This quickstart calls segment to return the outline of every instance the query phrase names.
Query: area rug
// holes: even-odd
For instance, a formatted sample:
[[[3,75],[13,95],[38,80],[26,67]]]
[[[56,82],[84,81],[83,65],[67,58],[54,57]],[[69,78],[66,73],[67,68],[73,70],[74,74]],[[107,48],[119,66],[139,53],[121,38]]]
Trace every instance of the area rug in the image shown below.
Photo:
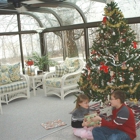
[[[61,120],[59,118],[58,120],[50,121],[43,123],[41,123],[41,127],[42,125],[44,129],[45,128],[47,130],[52,129],[57,127],[61,127],[66,125],[68,125]]]

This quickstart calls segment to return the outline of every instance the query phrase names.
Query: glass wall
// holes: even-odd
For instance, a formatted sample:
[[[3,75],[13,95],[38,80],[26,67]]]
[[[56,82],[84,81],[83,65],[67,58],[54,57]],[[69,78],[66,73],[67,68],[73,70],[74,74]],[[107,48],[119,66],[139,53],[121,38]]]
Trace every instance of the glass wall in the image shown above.
[[[96,30],[98,26],[93,28],[89,28],[86,23],[90,23],[96,21],[102,21],[104,14],[104,8],[106,4],[101,0],[99,0],[103,2],[99,2],[98,0],[91,1],[93,0],[67,0],[61,5],[46,7],[41,7],[37,8],[33,11],[30,10],[25,13],[20,14],[20,16],[15,14],[11,15],[0,15],[0,63],[13,63],[21,61],[22,56],[23,54],[23,61],[25,61],[33,52],[37,52],[41,55],[47,52],[50,58],[57,61],[62,62],[65,57],[70,57],[78,56],[84,59],[86,58],[85,53],[86,55],[85,48],[92,48],[92,43],[96,35]],[[125,17],[134,17],[140,16],[140,8],[137,6],[140,5],[140,1],[138,0],[132,1],[134,0],[115,0],[122,11]],[[132,29],[135,30],[137,42],[140,48],[140,23],[135,24],[131,24]],[[88,36],[84,31],[88,29]],[[20,18],[20,22],[16,22],[18,18]],[[20,30],[20,26],[17,24],[21,25],[21,32]],[[41,28],[41,32],[37,30]],[[41,52],[42,49],[45,52]],[[22,51],[24,53],[21,55]],[[41,48],[44,47],[44,49]]]
[[[18,31],[17,20],[17,15],[0,15],[0,32],[12,32],[16,31],[17,32]]]
[[[0,36],[0,62],[3,63],[8,63],[12,64],[10,63],[20,62],[21,58],[21,54],[19,44],[19,36],[17,35],[11,35],[9,36]]]
[[[70,55],[69,53],[73,53],[73,54],[83,58],[84,60],[85,58],[85,45],[84,34],[84,30],[82,29],[77,29],[73,30],[68,30],[56,32],[51,32],[45,33],[45,39],[48,53],[50,58],[52,58],[54,60],[59,61],[59,63],[63,61],[63,57],[66,57]]]
[[[41,54],[40,44],[39,35],[38,33],[34,34],[26,34],[22,35],[22,44],[24,59],[25,59],[30,56],[32,56],[30,55],[34,52],[39,52],[37,53]]]

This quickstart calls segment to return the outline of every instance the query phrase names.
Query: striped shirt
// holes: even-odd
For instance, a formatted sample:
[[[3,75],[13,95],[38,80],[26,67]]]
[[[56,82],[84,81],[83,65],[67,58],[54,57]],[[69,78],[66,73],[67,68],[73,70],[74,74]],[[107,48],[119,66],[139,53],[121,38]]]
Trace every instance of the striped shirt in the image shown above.
[[[135,120],[134,115],[131,109],[124,104],[118,109],[115,109],[115,107],[112,111],[112,120],[110,121],[104,120],[106,119],[102,119],[101,125],[104,126],[106,126],[113,129],[118,129],[124,132],[129,135],[132,140],[136,137],[136,133]]]

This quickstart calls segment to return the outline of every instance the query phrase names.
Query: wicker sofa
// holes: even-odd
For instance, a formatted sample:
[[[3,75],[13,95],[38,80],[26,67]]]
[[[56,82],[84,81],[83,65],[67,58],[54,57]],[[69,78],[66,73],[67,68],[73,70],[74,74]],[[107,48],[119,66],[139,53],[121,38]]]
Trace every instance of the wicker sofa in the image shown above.
[[[16,63],[18,64],[10,65],[1,65],[0,67],[0,105],[1,115],[2,113],[2,106],[1,104],[4,103],[8,104],[11,101],[18,98],[28,98],[30,97],[29,86],[29,79],[27,75],[21,75],[20,72],[20,63]]]

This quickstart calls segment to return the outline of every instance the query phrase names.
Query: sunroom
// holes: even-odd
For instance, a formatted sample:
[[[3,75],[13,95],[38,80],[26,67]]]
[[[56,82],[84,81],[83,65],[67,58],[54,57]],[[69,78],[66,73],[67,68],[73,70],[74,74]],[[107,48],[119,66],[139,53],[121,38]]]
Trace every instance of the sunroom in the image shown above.
[[[97,33],[99,29],[101,34],[105,34],[104,29],[100,31],[100,24],[104,22],[106,15],[104,8],[106,7],[107,3],[116,2],[123,15],[126,20],[126,24],[134,31],[135,38],[132,42],[132,47],[138,50],[134,54],[135,58],[131,55],[127,57],[125,63],[122,62],[121,68],[125,71],[124,68],[127,67],[129,73],[131,73],[130,78],[133,89],[129,96],[132,100],[132,102],[138,103],[140,95],[139,93],[133,94],[135,92],[139,92],[139,81],[135,88],[134,82],[136,78],[133,76],[134,68],[139,66],[131,66],[132,60],[139,60],[140,38],[140,0],[0,0],[0,66],[7,64],[14,65],[20,63],[20,73],[24,75],[28,74],[33,76],[37,74],[37,72],[50,72],[55,71],[56,65],[59,65],[66,61],[67,56],[69,58],[77,57],[81,59],[85,62],[86,71],[89,79],[86,81],[90,81],[89,75],[91,74],[91,70],[87,66],[90,62],[90,68],[94,67],[93,60],[91,63],[91,59],[97,52],[93,50],[94,42],[98,37]],[[42,96],[48,101],[50,97],[52,103],[54,98],[56,102],[61,99],[50,95],[45,98],[42,85],[38,85],[41,89],[33,87],[35,88],[33,90],[29,90],[30,96],[28,101],[35,98],[36,101],[38,96],[42,98]],[[45,131],[42,133],[40,128],[38,136],[34,130],[28,130],[32,131],[32,135],[28,134],[25,139],[21,131],[20,133],[21,137],[15,137],[12,139],[20,139],[27,140],[40,139],[46,135]],[[102,80],[100,84],[105,86],[111,86],[116,82],[112,81],[115,79],[113,74],[110,74],[110,78],[109,83]],[[34,55],[39,59],[47,57],[47,64],[39,66],[41,62],[35,63]],[[107,66],[107,60],[103,63],[99,63],[101,68],[97,67],[100,71],[106,74],[106,68],[109,69]],[[124,71],[123,74],[119,74],[119,84],[125,84]],[[3,111],[3,115],[9,113],[7,105],[2,103]],[[2,140],[9,139],[13,136],[10,133],[8,138],[4,133],[1,138]],[[69,97],[72,103],[75,99],[69,95],[61,102],[65,102]],[[111,57],[118,62],[118,58],[119,56],[115,54]],[[120,44],[125,44],[125,39],[121,38]],[[28,65],[27,61],[33,60],[34,64]],[[98,86],[94,82],[94,87],[90,87],[95,90]],[[114,31],[111,31],[110,36],[115,36]],[[8,104],[10,105],[16,103],[16,100],[15,100]],[[95,59],[97,60],[100,55],[96,55]],[[128,53],[129,51],[123,49],[121,50]],[[42,84],[40,78],[36,79]],[[131,59],[130,65],[126,64]],[[22,100],[18,99],[19,105]],[[79,85],[82,89],[84,85]],[[108,51],[105,51],[106,54],[109,54]],[[100,99],[104,97],[96,97]],[[66,119],[67,124],[70,123]],[[32,123],[36,120],[36,116],[35,118]],[[2,118],[3,123],[5,118]],[[27,134],[27,131],[22,132]],[[120,32],[121,37],[123,33]],[[136,61],[137,65],[140,63]],[[29,69],[27,68],[31,68],[29,73]],[[111,73],[114,70],[110,70]],[[29,80],[35,80],[34,78]],[[91,89],[87,90],[91,92]],[[88,96],[92,99],[92,96]],[[83,91],[86,92],[85,88]],[[32,114],[30,117],[33,118]],[[116,16],[114,19],[118,18]],[[38,95],[41,93],[43,95]],[[3,128],[1,126],[0,130]],[[4,126],[4,123],[1,125]],[[48,140],[47,137],[44,137]],[[59,139],[62,140],[62,137]],[[21,116],[21,118],[25,115]],[[40,118],[40,122],[42,121]]]

